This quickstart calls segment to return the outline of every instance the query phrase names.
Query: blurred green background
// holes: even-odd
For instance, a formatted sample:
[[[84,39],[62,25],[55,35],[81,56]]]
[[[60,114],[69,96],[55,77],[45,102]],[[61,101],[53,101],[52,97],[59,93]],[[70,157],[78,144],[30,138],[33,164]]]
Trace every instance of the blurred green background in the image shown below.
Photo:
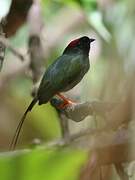
[[[70,0],[42,0],[41,3],[43,23],[44,23],[42,40],[45,48],[46,49],[45,54],[44,66],[46,67],[54,61],[62,52],[66,46],[72,39],[85,35],[95,38],[96,40],[92,45],[90,55],[91,68],[81,83],[65,95],[79,102],[91,101],[97,99],[103,101],[108,101],[112,102],[124,100],[128,88],[127,84],[130,76],[134,71],[135,65],[135,36],[134,38],[135,24],[134,20],[135,14],[135,0]],[[42,174],[40,179],[53,180],[73,180],[78,179],[80,171],[80,167],[86,162],[87,152],[76,149],[64,149],[49,150],[45,151],[41,150],[34,150],[26,155],[11,157],[13,156],[0,156],[0,176],[2,180],[11,179],[19,179],[32,180],[39,178],[38,174]],[[31,100],[31,96],[32,82],[27,73],[20,73],[12,77],[12,72],[21,64],[15,56],[8,50],[6,50],[6,55],[0,79],[0,147],[1,151],[7,151],[17,124],[26,108]],[[48,103],[48,104],[41,106],[36,105],[33,110],[26,119],[19,140],[18,147],[28,147],[37,139],[44,143],[59,137],[61,137],[61,131],[59,123],[59,116],[55,109]],[[17,32],[16,34],[9,39],[11,44],[21,52],[25,54],[27,52],[29,31],[29,26],[26,22]],[[87,127],[96,127],[97,123],[93,122],[93,117],[89,117],[81,123],[75,123],[69,120],[69,124],[71,133],[77,132]],[[3,80],[3,78],[6,74],[10,74],[8,78]],[[7,8],[10,4],[10,1],[7,1]],[[0,6],[0,12],[4,7],[5,6]],[[97,125],[100,126],[101,122]]]

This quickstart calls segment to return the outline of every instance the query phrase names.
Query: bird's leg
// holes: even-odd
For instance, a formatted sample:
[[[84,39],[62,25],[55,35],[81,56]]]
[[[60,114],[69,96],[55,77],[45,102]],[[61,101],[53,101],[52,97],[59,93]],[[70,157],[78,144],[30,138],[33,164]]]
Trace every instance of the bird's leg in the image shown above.
[[[59,93],[55,94],[63,100],[63,102],[60,106],[59,108],[62,109],[66,107],[64,106],[71,105],[76,104],[76,103],[62,95],[62,94]]]

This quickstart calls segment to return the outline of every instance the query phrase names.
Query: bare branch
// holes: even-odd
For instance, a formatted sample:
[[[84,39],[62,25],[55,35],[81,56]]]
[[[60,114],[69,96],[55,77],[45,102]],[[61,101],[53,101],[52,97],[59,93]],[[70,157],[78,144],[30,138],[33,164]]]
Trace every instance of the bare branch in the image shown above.
[[[40,80],[42,73],[43,75],[44,67],[44,55],[43,46],[41,40],[41,31],[43,27],[43,17],[41,11],[41,9],[39,1],[34,1],[34,2],[29,12],[28,17],[29,35],[28,44],[29,50],[28,50],[30,54],[30,65],[29,67],[32,73],[32,79],[34,84],[38,82]]]
[[[0,37],[0,41],[3,45],[4,43],[5,48],[6,47],[16,56],[22,61],[26,60],[25,59],[25,56],[21,54],[18,50],[19,49],[15,49],[6,38],[2,37]]]
[[[6,46],[1,42],[0,43],[0,72],[2,68],[2,66],[4,61],[5,55]],[[3,25],[1,21],[0,23],[0,38],[6,37],[5,36],[5,34],[3,32]]]
[[[62,138],[68,139],[70,133],[69,130],[69,122],[66,116],[65,115],[60,113],[59,115],[60,119],[60,123],[61,129]]]
[[[68,118],[76,122],[78,122],[84,120],[87,116],[95,114],[98,115],[105,117],[105,115],[106,113],[111,111],[117,107],[120,103],[114,103],[106,102],[96,101],[90,102],[78,103],[71,105],[67,105],[64,109],[58,108],[62,106],[60,105],[63,104],[63,100],[54,97],[54,98],[51,99],[51,103],[59,112],[63,114]]]

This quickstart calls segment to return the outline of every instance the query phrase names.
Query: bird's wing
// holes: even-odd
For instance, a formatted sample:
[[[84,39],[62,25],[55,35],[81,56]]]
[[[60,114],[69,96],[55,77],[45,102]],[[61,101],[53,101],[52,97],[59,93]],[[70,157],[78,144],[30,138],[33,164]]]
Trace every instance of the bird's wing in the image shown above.
[[[45,103],[47,103],[49,100],[54,94],[54,92],[50,82],[48,79],[43,80],[42,78],[42,80],[39,87],[37,94],[37,97],[39,101],[39,105]]]
[[[59,59],[55,65],[54,63],[54,65],[51,69],[51,82],[53,82],[53,86],[56,90],[60,91],[59,90],[66,88],[67,85],[69,85],[78,78],[82,70],[82,65],[80,61],[80,56],[73,56],[65,55],[61,57],[63,58],[61,59]]]
[[[79,59],[78,61],[79,56],[72,57],[68,55],[62,55],[51,65],[49,67],[46,71],[43,77],[39,87],[38,94],[39,101],[45,102],[47,101],[54,95],[58,92],[65,88],[80,74],[81,70],[81,65]]]

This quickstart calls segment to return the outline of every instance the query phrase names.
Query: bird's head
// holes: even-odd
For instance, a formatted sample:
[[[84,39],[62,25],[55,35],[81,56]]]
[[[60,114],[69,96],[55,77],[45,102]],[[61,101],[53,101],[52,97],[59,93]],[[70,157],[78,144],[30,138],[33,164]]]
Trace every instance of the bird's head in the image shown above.
[[[64,53],[69,53],[74,52],[80,50],[85,53],[88,54],[89,54],[90,46],[90,45],[94,40],[95,42],[95,39],[87,37],[88,36],[83,36],[83,37],[76,39],[70,42],[66,48],[65,49],[63,53],[66,54]]]

